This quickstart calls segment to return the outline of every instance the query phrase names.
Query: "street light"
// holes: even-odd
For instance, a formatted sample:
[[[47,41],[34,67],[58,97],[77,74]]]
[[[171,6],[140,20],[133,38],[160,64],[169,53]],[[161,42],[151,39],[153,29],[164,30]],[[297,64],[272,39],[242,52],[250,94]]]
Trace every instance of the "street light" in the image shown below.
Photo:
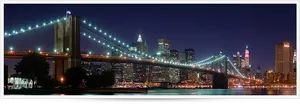
[[[39,51],[41,51],[41,48],[39,47],[36,49]]]
[[[13,51],[13,47],[10,47],[10,51]]]
[[[61,88],[63,86],[64,78],[62,76],[60,79],[61,83]]]
[[[64,80],[64,79],[62,76],[60,80],[61,82],[62,84]]]

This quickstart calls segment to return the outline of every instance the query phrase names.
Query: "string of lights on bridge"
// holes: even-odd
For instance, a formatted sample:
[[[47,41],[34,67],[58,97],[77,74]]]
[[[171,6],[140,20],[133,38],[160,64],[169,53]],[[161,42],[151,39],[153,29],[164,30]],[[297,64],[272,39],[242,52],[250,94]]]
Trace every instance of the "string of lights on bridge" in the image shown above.
[[[214,58],[214,56],[210,56],[212,57],[209,57],[203,60],[196,62],[196,64],[200,64],[213,58]]]
[[[231,60],[227,57],[227,61],[229,61],[230,65],[234,68],[237,73],[238,71],[239,76],[244,77],[242,78],[247,78],[242,74],[240,73],[238,69],[234,66]]]
[[[200,66],[210,64],[214,62],[218,61],[226,57],[224,56],[226,55],[222,55],[222,56],[215,59],[211,61],[205,63],[199,64],[198,65]]]
[[[92,25],[92,23],[88,23],[87,20],[84,20],[81,22],[89,26],[91,28],[95,30],[93,31],[97,31],[99,33],[103,34],[103,36],[107,37],[112,40],[116,42],[122,46],[128,49],[128,50],[130,49],[129,44],[125,43],[126,42],[119,40],[121,39],[118,39],[112,35],[108,33],[103,31],[103,29],[99,28],[95,25]],[[140,55],[144,57],[148,57],[156,60],[163,60],[157,57],[152,57],[152,56],[142,52],[135,50],[131,51],[136,54]]]
[[[4,37],[8,37],[13,35],[17,35],[21,33],[23,33],[37,29],[48,26],[53,25],[53,24],[61,21],[62,20],[66,20],[66,17],[62,17],[64,18],[54,20],[50,20],[47,24],[47,22],[44,22],[38,23],[34,25],[30,25],[26,28],[21,27],[19,30],[19,31],[14,29],[14,30],[11,31],[13,32],[6,32],[4,33]]]

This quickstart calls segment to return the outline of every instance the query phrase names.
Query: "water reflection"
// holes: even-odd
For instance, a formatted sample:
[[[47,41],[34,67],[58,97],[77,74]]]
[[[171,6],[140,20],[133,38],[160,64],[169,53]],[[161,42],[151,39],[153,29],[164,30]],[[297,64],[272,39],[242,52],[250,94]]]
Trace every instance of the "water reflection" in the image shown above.
[[[144,93],[141,95],[296,95],[296,89],[157,89],[155,90],[149,90],[148,93]],[[138,95],[136,94],[115,94],[118,95]]]

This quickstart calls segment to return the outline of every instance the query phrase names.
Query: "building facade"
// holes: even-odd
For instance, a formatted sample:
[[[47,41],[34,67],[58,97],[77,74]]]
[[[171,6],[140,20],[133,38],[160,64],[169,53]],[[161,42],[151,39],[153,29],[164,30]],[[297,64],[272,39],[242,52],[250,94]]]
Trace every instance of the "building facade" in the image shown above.
[[[170,50],[170,61],[173,62],[179,62],[179,54],[177,50]]]
[[[242,58],[242,54],[241,56],[240,52],[236,52],[238,53],[235,55],[233,55],[233,63],[236,67],[237,68],[240,70],[241,70],[242,64],[241,60]]]
[[[248,46],[246,46],[245,53],[245,59],[244,57],[245,61],[245,67],[247,68],[251,68],[250,59],[249,53]]]
[[[297,62],[296,57],[297,53],[296,55],[296,50],[294,50],[293,65],[293,69],[295,69],[292,71],[296,72],[296,70],[297,66],[296,68]]]
[[[157,56],[162,59],[165,60],[169,60],[170,54],[170,49],[169,51],[170,45],[170,41],[165,38],[163,39],[159,39],[158,42],[158,47]]]
[[[185,49],[184,53],[185,51],[185,55],[186,59],[185,59],[187,64],[191,64],[195,62],[195,50],[191,48],[189,49]]]
[[[181,52],[180,54],[179,52],[179,59],[180,63],[186,63],[186,56],[185,52]]]
[[[255,79],[258,79],[263,80],[263,72],[262,74],[261,69],[262,68],[258,67],[256,72],[255,75]]]
[[[275,56],[275,72],[277,73],[281,73],[285,76],[287,76],[289,73],[294,71],[293,68],[293,61],[294,51],[292,46],[290,42],[284,41],[284,42],[277,44],[276,43]],[[284,77],[284,80],[287,80],[287,77]]]

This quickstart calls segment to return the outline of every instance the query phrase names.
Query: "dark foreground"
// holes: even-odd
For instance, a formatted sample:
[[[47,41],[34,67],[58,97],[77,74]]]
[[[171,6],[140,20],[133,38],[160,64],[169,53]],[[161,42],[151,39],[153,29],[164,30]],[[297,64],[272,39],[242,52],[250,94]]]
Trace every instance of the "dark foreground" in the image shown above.
[[[148,90],[146,89],[114,89],[110,88],[100,89],[90,89],[72,88],[67,88],[63,89],[57,88],[55,89],[29,89],[11,90],[5,90],[4,93],[6,95],[50,95],[57,94],[74,95],[92,94],[105,95],[112,95],[116,93],[147,93]]]

